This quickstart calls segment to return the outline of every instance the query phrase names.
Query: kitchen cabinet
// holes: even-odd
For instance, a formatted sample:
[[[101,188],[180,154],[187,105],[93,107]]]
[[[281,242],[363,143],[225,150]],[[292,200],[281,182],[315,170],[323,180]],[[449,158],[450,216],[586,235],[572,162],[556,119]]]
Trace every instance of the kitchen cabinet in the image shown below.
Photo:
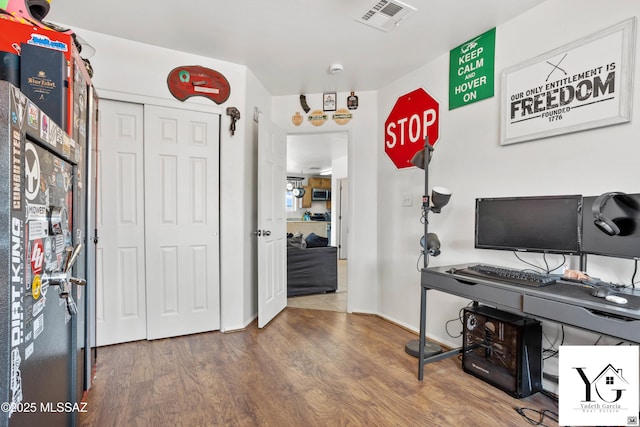
[[[311,177],[308,178],[308,183],[309,187],[313,188],[330,189],[331,189],[331,178]]]
[[[304,208],[310,208],[312,204],[312,187],[310,186],[305,186],[301,187],[304,189],[304,194],[301,200],[301,207]]]

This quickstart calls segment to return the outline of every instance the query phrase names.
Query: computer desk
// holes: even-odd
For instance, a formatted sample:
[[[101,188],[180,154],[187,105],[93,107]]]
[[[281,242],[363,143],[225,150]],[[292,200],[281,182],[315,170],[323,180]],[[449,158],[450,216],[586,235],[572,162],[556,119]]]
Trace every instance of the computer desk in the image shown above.
[[[617,292],[625,297],[629,302],[624,305],[616,304],[590,295],[591,289],[581,284],[560,281],[554,284],[537,288],[510,284],[506,282],[476,278],[472,278],[455,273],[455,269],[462,269],[474,263],[427,268],[421,270],[421,298],[420,321],[419,358],[418,380],[423,380],[424,365],[460,353],[460,349],[442,353],[425,359],[424,348],[425,344],[427,291],[433,289],[522,315],[563,324],[636,343],[640,343],[640,290],[625,289]]]

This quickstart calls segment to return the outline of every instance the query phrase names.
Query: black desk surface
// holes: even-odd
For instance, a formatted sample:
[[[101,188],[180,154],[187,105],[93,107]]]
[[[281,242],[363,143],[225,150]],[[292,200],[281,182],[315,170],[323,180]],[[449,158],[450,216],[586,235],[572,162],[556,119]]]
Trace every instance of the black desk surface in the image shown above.
[[[475,278],[454,273],[456,269],[462,269],[476,263],[423,268],[421,283],[425,289],[434,289],[490,305],[539,318],[570,325],[583,329],[635,342],[640,342],[640,289],[623,289],[613,291],[628,300],[627,304],[619,304],[591,295],[591,288],[578,283],[559,281],[551,285],[540,287],[531,287],[490,279]]]

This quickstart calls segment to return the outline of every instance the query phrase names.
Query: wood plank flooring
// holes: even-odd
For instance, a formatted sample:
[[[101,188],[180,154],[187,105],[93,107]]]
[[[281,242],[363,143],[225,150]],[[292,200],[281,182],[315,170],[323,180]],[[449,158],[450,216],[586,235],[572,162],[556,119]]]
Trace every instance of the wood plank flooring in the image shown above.
[[[539,393],[521,401],[463,372],[457,357],[426,365],[424,382],[417,381],[417,359],[403,352],[406,342],[416,338],[415,334],[375,316],[302,309],[288,307],[261,331],[253,324],[244,331],[225,334],[216,332],[152,341],[141,341],[99,348],[96,378],[87,398],[88,413],[80,414],[80,426],[348,426],[530,426],[513,407],[558,410],[554,401]],[[544,419],[544,425],[557,426],[552,420]]]

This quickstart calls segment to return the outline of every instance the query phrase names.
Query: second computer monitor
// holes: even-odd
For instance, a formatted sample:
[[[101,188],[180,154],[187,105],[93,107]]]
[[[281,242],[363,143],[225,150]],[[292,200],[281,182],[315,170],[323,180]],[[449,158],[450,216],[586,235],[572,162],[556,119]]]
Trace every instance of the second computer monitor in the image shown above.
[[[597,196],[583,197],[584,214],[582,224],[582,253],[633,259],[640,259],[640,205],[640,194],[627,194],[609,198],[603,206],[597,206],[596,211],[616,225],[620,232],[615,235],[608,235],[594,224],[596,217],[593,212],[593,204],[598,198]]]

